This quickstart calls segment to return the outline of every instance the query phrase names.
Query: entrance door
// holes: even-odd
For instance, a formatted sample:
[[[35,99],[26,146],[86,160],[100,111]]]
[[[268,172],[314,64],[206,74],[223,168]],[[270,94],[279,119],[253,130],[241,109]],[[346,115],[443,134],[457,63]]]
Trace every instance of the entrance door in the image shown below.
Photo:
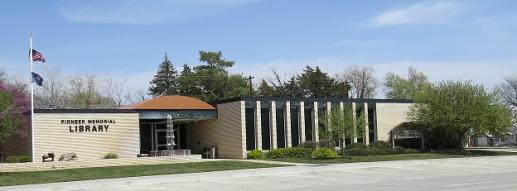
[[[155,132],[155,150],[167,150],[166,130],[162,129],[156,129]]]

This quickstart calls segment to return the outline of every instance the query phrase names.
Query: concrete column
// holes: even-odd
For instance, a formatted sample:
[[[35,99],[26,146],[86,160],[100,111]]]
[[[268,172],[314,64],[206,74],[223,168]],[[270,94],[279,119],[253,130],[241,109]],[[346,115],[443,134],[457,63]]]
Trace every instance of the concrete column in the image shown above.
[[[247,156],[246,145],[246,118],[245,113],[246,115],[245,108],[245,101],[240,101],[240,105],[241,123],[241,127],[242,135],[241,133],[242,139],[241,144],[242,154],[241,156],[244,160]],[[216,154],[218,153],[217,151]]]
[[[357,126],[356,119],[357,121],[356,116],[357,116],[356,103],[354,102],[352,102],[352,107],[353,123],[353,128],[352,143],[357,143]]]
[[[276,105],[275,101],[271,101],[270,114],[270,126],[271,146],[272,149],[276,149],[277,147],[277,131],[276,114]]]
[[[290,108],[290,101],[286,101],[285,105],[284,114],[284,119],[285,125],[284,123],[285,129],[285,134],[286,144],[286,148],[288,147],[292,147],[291,127],[291,123]]]
[[[313,141],[319,141],[319,133],[318,110],[318,102],[314,102],[313,113],[314,113],[313,120]]]
[[[305,126],[305,119],[304,102],[302,101],[300,102],[299,117],[299,125],[300,139],[300,144],[306,141]]]
[[[328,127],[325,128],[328,128],[329,133],[330,132],[332,131],[332,127],[330,125],[330,121],[331,121],[330,117],[327,117],[331,115],[331,108],[332,110],[331,102],[327,102],[326,105],[326,109],[327,121]]]
[[[262,150],[262,138],[261,133],[262,135],[261,126],[261,106],[260,101],[256,101],[255,114],[255,138],[256,143],[255,145],[257,150]]]
[[[364,138],[363,138],[365,145],[369,145],[369,131],[368,114],[368,105],[365,101],[364,106],[364,118],[365,122],[364,131]]]
[[[344,115],[344,103],[342,102],[339,103],[340,115]],[[341,140],[344,142],[340,142],[338,143],[344,145],[345,139]],[[336,145],[339,146],[341,145]],[[344,138],[344,135],[343,136]]]

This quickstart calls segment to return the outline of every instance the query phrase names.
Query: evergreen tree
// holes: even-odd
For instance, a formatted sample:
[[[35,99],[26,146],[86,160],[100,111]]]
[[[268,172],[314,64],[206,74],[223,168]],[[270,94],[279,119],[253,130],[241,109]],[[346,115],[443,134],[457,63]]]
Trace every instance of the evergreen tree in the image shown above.
[[[245,77],[240,74],[229,74],[227,69],[233,66],[235,62],[224,59],[221,52],[212,52],[200,51],[200,61],[205,63],[204,64],[194,67],[194,72],[192,76],[198,86],[199,90],[194,96],[206,101],[210,101],[232,97],[238,96],[247,95],[248,85]]]
[[[302,74],[298,76],[297,80],[298,80],[300,85],[303,92],[303,96],[308,97],[334,97],[343,98],[347,97],[347,85],[344,83],[339,83],[328,75],[328,74],[321,71],[319,67],[313,68],[307,65]]]
[[[275,89],[271,86],[263,79],[262,80],[258,89],[260,96],[276,96],[276,94]]]
[[[154,97],[156,97],[166,95],[176,95],[179,93],[178,86],[178,80],[177,73],[171,61],[168,58],[166,53],[164,59],[164,60],[160,65],[156,75],[155,75],[153,80],[150,82],[151,86],[148,91],[150,92],[148,93]]]
[[[194,74],[192,70],[187,64],[183,65],[183,70],[182,70],[178,79],[178,86],[179,94],[181,95],[195,97],[200,94],[201,91],[199,87],[198,82],[194,76]]]

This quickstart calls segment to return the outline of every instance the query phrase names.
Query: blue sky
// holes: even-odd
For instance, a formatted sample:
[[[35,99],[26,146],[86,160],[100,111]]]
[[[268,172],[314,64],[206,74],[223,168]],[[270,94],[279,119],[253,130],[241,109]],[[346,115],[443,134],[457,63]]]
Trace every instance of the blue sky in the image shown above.
[[[83,1],[2,1],[0,8],[0,64],[10,75],[30,77],[26,56],[28,47],[28,32],[34,33],[34,48],[43,53],[47,59],[47,63],[36,65],[36,72],[44,67],[58,67],[65,73],[92,73],[102,76],[110,76],[127,82],[127,86],[132,89],[146,89],[166,51],[178,69],[184,64],[198,65],[198,50],[222,51],[226,58],[238,62],[231,71],[255,76],[259,79],[270,75],[273,67],[285,74],[300,72],[305,65],[319,66],[331,74],[342,72],[346,66],[354,64],[372,66],[381,81],[387,72],[405,73],[410,65],[428,74],[432,81],[448,79],[471,80],[492,87],[502,81],[502,77],[517,73],[517,2],[509,0],[469,1],[356,1],[324,0],[320,1],[298,0],[191,0],[180,1],[168,0],[143,1],[139,0]],[[378,89],[378,97],[383,97],[382,89]]]

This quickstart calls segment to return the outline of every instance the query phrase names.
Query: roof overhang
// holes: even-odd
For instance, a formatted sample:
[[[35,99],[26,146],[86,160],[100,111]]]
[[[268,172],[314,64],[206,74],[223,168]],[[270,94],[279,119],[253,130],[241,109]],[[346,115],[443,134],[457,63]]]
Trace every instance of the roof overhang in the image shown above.
[[[217,110],[137,110],[140,119],[148,120],[151,119],[155,120],[162,119],[167,119],[167,115],[171,115],[172,119],[178,121],[178,120],[191,121],[195,121],[212,119],[216,119],[217,117]]]

